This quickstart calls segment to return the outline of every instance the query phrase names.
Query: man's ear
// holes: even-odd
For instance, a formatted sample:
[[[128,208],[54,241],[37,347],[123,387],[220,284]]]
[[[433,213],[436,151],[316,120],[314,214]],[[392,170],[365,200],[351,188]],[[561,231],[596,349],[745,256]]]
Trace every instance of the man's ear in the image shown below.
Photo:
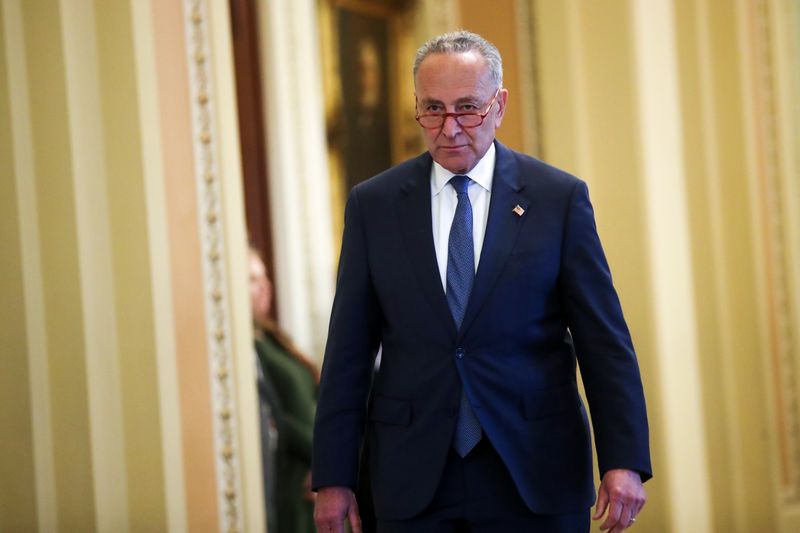
[[[505,113],[508,97],[508,91],[506,88],[502,88],[498,93],[497,101],[498,105],[498,110],[495,116],[495,126],[496,128],[500,126]]]

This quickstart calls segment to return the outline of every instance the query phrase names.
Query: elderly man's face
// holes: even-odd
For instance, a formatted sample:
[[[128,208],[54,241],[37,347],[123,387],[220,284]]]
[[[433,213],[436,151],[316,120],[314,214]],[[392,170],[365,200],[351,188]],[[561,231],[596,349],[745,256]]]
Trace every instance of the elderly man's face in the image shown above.
[[[419,113],[462,112],[484,113],[491,102],[497,88],[492,80],[486,61],[476,52],[449,54],[431,54],[420,64],[415,81],[416,86],[417,108]],[[495,130],[501,125],[508,94],[504,88],[498,92],[497,98],[480,126],[474,127],[463,127],[452,117],[447,118],[441,128],[423,128],[426,145],[434,160],[446,169],[457,174],[467,174],[484,155],[495,138]]]

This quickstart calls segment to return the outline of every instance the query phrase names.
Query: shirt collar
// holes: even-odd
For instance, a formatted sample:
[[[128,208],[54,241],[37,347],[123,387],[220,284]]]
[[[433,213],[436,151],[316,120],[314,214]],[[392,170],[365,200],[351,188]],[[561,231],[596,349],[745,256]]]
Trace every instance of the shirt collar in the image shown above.
[[[496,155],[496,150],[493,142],[487,151],[471,171],[467,175],[487,191],[491,193]],[[433,197],[439,194],[455,174],[449,171],[434,161],[431,174],[432,191]]]

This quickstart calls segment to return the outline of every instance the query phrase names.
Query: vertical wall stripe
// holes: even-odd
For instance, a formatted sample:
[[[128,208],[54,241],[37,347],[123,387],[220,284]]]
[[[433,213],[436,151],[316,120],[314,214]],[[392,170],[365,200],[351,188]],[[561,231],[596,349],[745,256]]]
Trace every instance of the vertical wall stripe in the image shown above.
[[[787,531],[800,530],[800,381],[797,365],[800,347],[800,278],[798,274],[800,251],[800,182],[794,166],[800,139],[791,132],[800,126],[792,114],[792,106],[797,104],[797,88],[791,88],[792,61],[791,22],[789,5],[781,0],[738,0],[737,34],[741,35],[739,62],[741,70],[744,135],[747,142],[747,176],[751,218],[758,229],[752,233],[758,300],[759,351],[764,372],[762,383],[769,414],[769,441],[764,451],[772,468],[771,486],[776,493],[759,498],[747,497],[748,508],[772,511],[778,503],[774,527]],[[755,510],[746,514],[755,516],[759,511]],[[752,521],[748,524],[752,529],[756,523]]]
[[[536,24],[534,0],[514,0],[514,10],[516,45],[519,52],[516,64],[509,65],[518,71],[520,80],[520,91],[516,101],[520,109],[522,136],[522,150],[529,155],[541,157],[541,144],[539,90],[538,86],[540,73],[538,63],[538,34]]]
[[[527,58],[527,53],[519,48],[520,42],[517,38],[518,23],[522,14],[516,11],[516,0],[495,0],[492,4],[492,9],[508,15],[500,17],[486,17],[486,3],[481,0],[460,0],[460,22],[462,26],[483,36],[493,43],[501,53],[505,68],[503,72],[503,85],[509,92],[508,105],[505,111],[501,127],[497,131],[497,138],[511,149],[524,150],[525,144],[525,134],[523,122],[524,96],[521,82],[524,75],[520,67],[522,58]],[[411,88],[402,88],[410,93]],[[401,96],[408,93],[401,91]]]
[[[0,177],[0,241],[3,245],[0,257],[0,293],[4,302],[0,306],[0,426],[3,432],[3,449],[0,455],[0,479],[11,481],[0,484],[0,531],[31,531],[37,528],[33,433],[31,415],[31,391],[26,327],[23,258],[20,227],[20,206],[17,200],[17,179],[14,162],[14,147],[10,105],[11,104],[8,69],[6,32],[3,24],[4,14],[0,8]]]
[[[242,503],[241,451],[238,427],[240,423],[237,407],[237,388],[233,350],[229,276],[225,259],[229,247],[223,228],[227,221],[222,198],[222,183],[226,178],[221,159],[221,142],[218,108],[218,86],[212,49],[210,13],[206,0],[183,0],[184,12],[187,61],[189,69],[190,97],[198,216],[204,284],[203,291],[206,325],[205,336],[209,351],[209,377],[213,417],[212,422],[217,479],[217,500],[220,511],[218,528],[225,531],[239,531],[243,528]]]
[[[565,41],[568,48],[568,63],[571,67],[569,74],[574,107],[574,151],[575,157],[573,162],[575,166],[569,170],[578,174],[590,184],[592,180],[592,171],[594,167],[592,160],[592,151],[590,147],[590,132],[586,121],[590,117],[588,99],[586,92],[592,90],[587,84],[586,73],[587,67],[584,55],[584,31],[582,27],[581,0],[566,0],[567,18],[567,35]]]
[[[267,135],[271,209],[275,222],[275,265],[270,265],[273,282],[280,291],[277,303],[283,326],[290,332],[303,349],[308,349],[313,334],[309,330],[306,310],[302,303],[309,300],[304,267],[307,258],[303,254],[302,244],[303,240],[302,211],[294,207],[302,204],[298,191],[299,163],[293,142],[301,139],[297,122],[290,114],[289,110],[302,107],[296,100],[294,73],[290,52],[294,48],[293,28],[286,0],[261,3],[261,34],[263,38],[263,76],[271,82],[264,85],[265,96],[264,101],[267,131],[283,131],[282,135]],[[283,179],[290,175],[294,179]]]
[[[183,3],[153,0],[151,4],[155,37],[160,120],[168,222],[170,262],[170,283],[172,288],[180,404],[182,440],[182,463],[187,512],[187,530],[202,531],[218,527],[220,511],[217,500],[214,443],[208,361],[205,327],[202,263],[199,239],[193,156],[188,73]]]
[[[541,101],[540,157],[557,166],[575,171],[575,161],[578,159],[576,137],[573,132],[577,126],[576,111],[574,102],[575,82],[572,75],[575,69],[571,68],[571,49],[573,45],[569,37],[569,24],[566,1],[558,3],[535,1],[532,6],[532,17],[539,22],[535,30],[537,43],[537,66],[540,78],[538,88]]]
[[[61,0],[62,24],[71,147],[77,223],[77,235],[84,317],[85,347],[94,483],[98,530],[127,532],[128,528],[127,482],[125,464],[125,447],[119,367],[119,351],[116,324],[116,313],[112,266],[110,228],[105,159],[106,149],[101,107],[94,11],[91,0]]]
[[[330,173],[326,155],[327,145],[322,88],[322,61],[320,53],[320,39],[315,0],[293,0],[291,23],[295,40],[291,49],[297,59],[293,62],[297,100],[300,104],[294,119],[299,127],[299,137],[302,141],[302,153],[298,144],[296,158],[299,164],[297,185],[304,208],[299,210],[289,206],[282,208],[305,213],[302,217],[305,261],[303,265],[307,296],[303,306],[303,320],[308,326],[310,337],[304,340],[303,349],[313,357],[321,361],[324,351],[333,297],[336,267],[335,258],[337,253],[328,237],[333,235]],[[404,95],[406,90],[411,90],[411,86],[399,89]]]
[[[335,251],[330,238],[335,234],[332,203],[340,200],[338,187],[332,185],[326,147],[323,100],[323,72],[318,17],[331,14],[325,11],[320,14],[315,11],[315,3],[310,0],[298,2],[280,0],[265,3],[259,14],[259,27],[262,38],[261,45],[262,73],[271,82],[264,85],[265,120],[268,130],[281,131],[281,135],[268,136],[271,211],[275,228],[275,265],[267,265],[279,294],[277,301],[281,322],[301,349],[319,361],[324,350],[335,276]],[[419,17],[434,23],[433,5],[427,0],[419,7],[426,12]],[[450,0],[434,5],[439,8],[458,6],[457,2]]]
[[[729,364],[727,354],[722,348],[731,341],[726,337],[715,334],[721,326],[717,293],[721,286],[719,278],[718,236],[715,229],[718,211],[715,207],[710,160],[710,143],[717,143],[710,129],[713,114],[703,88],[709,81],[701,64],[709,57],[701,42],[707,35],[706,18],[699,13],[698,1],[693,0],[681,0],[675,3],[680,71],[684,156],[687,205],[690,215],[695,296],[695,312],[699,334],[698,347],[701,353],[700,370],[703,380],[703,393],[706,416],[706,430],[713,524],[714,529],[726,531],[735,529],[735,513],[731,512],[734,469],[729,467],[732,451],[728,443],[732,437],[724,416],[718,415],[725,410],[725,397],[721,366]],[[715,376],[710,381],[706,376]]]
[[[683,152],[674,37],[675,29],[671,2],[667,0],[634,0],[632,4],[635,33],[643,175],[650,250],[655,332],[661,382],[664,432],[669,461],[666,466],[673,512],[672,525],[678,531],[711,532],[710,502],[701,390],[699,371],[690,250],[691,237],[689,229],[684,174]],[[680,395],[670,394],[675,391],[683,391]]]
[[[50,381],[48,366],[48,336],[46,328],[40,250],[40,237],[32,135],[24,31],[20,0],[5,0],[0,5],[3,12],[3,26],[9,86],[10,123],[13,134],[14,160],[22,262],[28,366],[28,377],[30,384],[30,413],[33,432],[33,453],[36,485],[36,511],[39,531],[58,531],[57,510],[51,417]]]
[[[761,471],[767,457],[757,451],[763,440],[757,436],[766,426],[764,397],[760,394],[763,381],[757,378],[762,370],[760,357],[756,357],[763,332],[758,326],[753,239],[754,228],[749,194],[748,173],[752,155],[746,137],[746,109],[743,81],[742,58],[748,56],[746,39],[737,20],[742,13],[736,4],[699,0],[696,4],[697,35],[700,75],[700,89],[705,150],[704,176],[708,184],[707,222],[711,228],[711,255],[713,263],[714,310],[718,320],[717,337],[721,355],[713,386],[718,388],[723,398],[715,415],[724,418],[727,438],[719,444],[728,458],[723,467],[728,477],[726,500],[730,507],[722,520],[744,530],[760,527],[771,528],[769,516],[758,517],[754,509],[769,507],[774,499],[766,490],[766,478]],[[741,397],[742,387],[748,387],[750,398]]]
[[[170,533],[184,533],[187,529],[187,514],[184,484],[179,385],[176,353],[175,324],[170,270],[168,234],[164,230],[168,225],[161,133],[152,7],[150,1],[131,1],[131,10],[137,74],[139,120],[142,127],[141,144],[147,212],[147,231],[149,238],[149,252],[156,353],[162,457],[167,528]]]
[[[136,65],[130,3],[93,0],[96,13],[97,54],[107,173],[108,217],[112,234],[125,237],[112,239],[114,294],[123,312],[117,312],[116,321],[123,428],[125,436],[125,454],[127,494],[131,531],[163,531],[166,527],[165,497],[163,491],[163,459],[161,451],[160,411],[151,282],[146,199],[141,146],[142,138],[136,83]]]
[[[234,380],[236,384],[234,391],[237,416],[241,493],[241,515],[243,531],[256,533],[263,530],[266,525],[263,488],[263,469],[261,463],[261,441],[256,383],[252,320],[248,280],[248,259],[239,140],[239,130],[236,107],[235,75],[233,65],[231,26],[227,3],[211,2],[209,9],[210,50],[212,57],[216,94],[216,122],[219,134],[217,149],[220,174],[222,217],[229,289],[229,316]],[[321,95],[316,103],[310,98],[304,99],[308,112],[321,121],[322,114]],[[330,211],[320,210],[326,221],[330,221]],[[319,180],[327,184],[326,173],[320,172]]]
[[[73,182],[68,110],[66,88],[61,14],[58,0],[37,0],[21,3],[27,64],[37,201],[45,318],[47,326],[47,346],[51,416],[54,447],[55,488],[57,495],[58,526],[64,531],[94,531],[96,526],[96,519],[86,370],[82,298]]]

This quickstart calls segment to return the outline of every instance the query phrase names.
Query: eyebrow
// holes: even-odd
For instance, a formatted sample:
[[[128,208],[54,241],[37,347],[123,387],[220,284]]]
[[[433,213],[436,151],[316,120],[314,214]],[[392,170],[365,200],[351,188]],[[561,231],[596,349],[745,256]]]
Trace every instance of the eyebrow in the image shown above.
[[[481,99],[476,96],[472,95],[467,95],[469,96],[462,97],[456,100],[453,105],[456,105],[466,103],[476,103],[481,102]],[[421,99],[420,102],[422,104],[439,104],[445,106],[447,105],[440,100],[431,98],[427,98],[425,99]]]

